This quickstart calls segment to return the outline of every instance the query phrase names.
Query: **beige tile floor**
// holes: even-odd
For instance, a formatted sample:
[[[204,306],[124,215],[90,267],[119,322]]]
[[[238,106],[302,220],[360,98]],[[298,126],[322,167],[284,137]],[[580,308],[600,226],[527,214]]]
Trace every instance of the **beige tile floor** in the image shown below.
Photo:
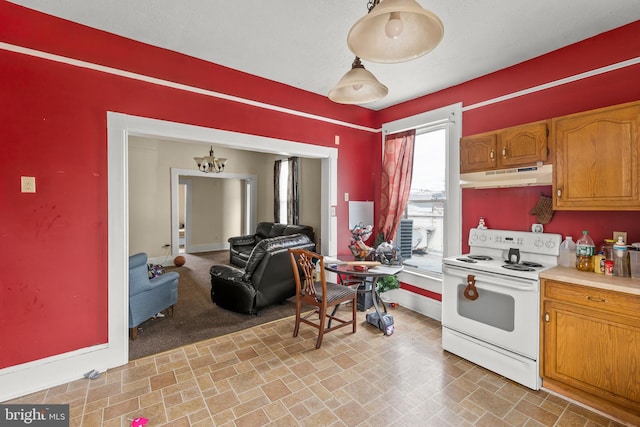
[[[147,426],[445,426],[618,426],[615,422],[543,391],[532,391],[442,350],[440,323],[400,307],[391,310],[396,324],[396,332],[388,338],[364,322],[364,313],[358,313],[360,321],[356,335],[347,327],[326,335],[321,349],[315,350],[315,330],[303,324],[298,338],[292,338],[293,318],[288,318],[130,362],[125,366],[104,372],[95,380],[82,379],[4,403],[70,403],[71,426],[129,426],[132,418],[144,417],[150,420]]]

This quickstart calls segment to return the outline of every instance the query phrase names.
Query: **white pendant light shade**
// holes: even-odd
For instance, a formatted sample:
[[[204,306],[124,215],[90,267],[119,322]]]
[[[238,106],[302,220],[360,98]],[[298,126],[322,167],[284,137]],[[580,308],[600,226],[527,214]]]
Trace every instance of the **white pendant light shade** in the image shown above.
[[[350,49],[356,56],[369,61],[381,63],[395,63],[408,61],[419,57],[434,49],[442,39],[444,32],[444,27],[440,19],[433,13],[423,8],[414,0],[382,0],[370,10],[368,14],[356,22],[348,33],[347,42]]]
[[[375,101],[385,97],[388,93],[388,88],[379,82],[372,73],[366,70],[357,56],[352,65],[352,69],[343,76],[333,89],[331,89],[328,95],[329,99],[337,103],[348,104],[363,104]]]

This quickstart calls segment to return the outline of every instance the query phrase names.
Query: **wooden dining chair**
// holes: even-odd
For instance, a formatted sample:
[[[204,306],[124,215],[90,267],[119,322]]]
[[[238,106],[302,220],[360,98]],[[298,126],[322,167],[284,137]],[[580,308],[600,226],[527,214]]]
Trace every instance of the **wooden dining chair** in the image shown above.
[[[347,326],[352,324],[352,332],[356,333],[356,311],[357,285],[346,286],[326,281],[323,256],[314,252],[303,249],[288,249],[290,256],[296,287],[296,307],[295,324],[293,336],[297,337],[301,323],[308,324],[318,329],[318,337],[316,343],[316,349],[320,348],[325,333]],[[334,312],[329,314],[328,309],[345,302],[352,302],[352,311],[350,320],[338,317]],[[315,306],[315,310],[308,313],[303,317],[301,312],[303,304]],[[318,314],[318,322],[310,318]],[[330,324],[325,325],[328,319]],[[331,327],[331,321],[335,323]]]

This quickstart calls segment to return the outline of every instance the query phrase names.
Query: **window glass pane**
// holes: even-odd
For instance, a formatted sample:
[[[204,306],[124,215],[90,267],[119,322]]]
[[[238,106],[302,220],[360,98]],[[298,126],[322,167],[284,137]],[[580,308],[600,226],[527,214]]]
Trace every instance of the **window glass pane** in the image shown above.
[[[288,195],[287,191],[288,185],[288,161],[282,161],[281,164],[279,182],[280,211],[280,217],[278,222],[283,223],[287,223],[287,199]]]
[[[411,253],[411,258],[402,260],[406,266],[413,267],[431,272],[441,273],[444,241],[444,226],[443,221],[445,212],[446,192],[446,133],[444,129],[438,129],[429,131],[416,135],[411,190],[409,199],[405,213],[405,219],[412,220]]]

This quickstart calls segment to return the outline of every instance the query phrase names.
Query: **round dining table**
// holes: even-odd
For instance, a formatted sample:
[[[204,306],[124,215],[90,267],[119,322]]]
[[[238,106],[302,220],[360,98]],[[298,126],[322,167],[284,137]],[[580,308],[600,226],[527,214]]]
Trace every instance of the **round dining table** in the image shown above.
[[[336,273],[338,277],[338,283],[348,285],[358,282],[363,283],[358,288],[358,294],[371,294],[372,304],[380,320],[382,315],[387,313],[387,307],[383,300],[381,299],[377,283],[380,278],[389,276],[396,275],[403,270],[403,265],[366,265],[369,263],[359,263],[351,261],[352,262],[331,262],[325,263],[325,270]]]

